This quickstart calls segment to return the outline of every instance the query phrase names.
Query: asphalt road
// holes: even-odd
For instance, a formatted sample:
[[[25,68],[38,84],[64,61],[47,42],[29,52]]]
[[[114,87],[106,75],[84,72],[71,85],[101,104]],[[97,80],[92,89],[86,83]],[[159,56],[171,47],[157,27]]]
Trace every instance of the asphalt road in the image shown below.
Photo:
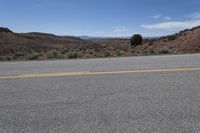
[[[78,60],[44,61],[22,62],[0,62],[0,133],[127,133],[200,133],[200,54],[194,54],[192,55],[175,55],[140,57],[118,58]],[[63,72],[94,72],[90,74],[67,75],[61,76],[57,74]],[[16,77],[24,74],[39,74],[35,77]],[[44,77],[40,76],[49,73],[54,73],[54,76],[48,76]],[[12,79],[7,76],[16,76]],[[154,71],[156,70],[168,70],[166,71]],[[137,69],[137,73],[132,71]]]

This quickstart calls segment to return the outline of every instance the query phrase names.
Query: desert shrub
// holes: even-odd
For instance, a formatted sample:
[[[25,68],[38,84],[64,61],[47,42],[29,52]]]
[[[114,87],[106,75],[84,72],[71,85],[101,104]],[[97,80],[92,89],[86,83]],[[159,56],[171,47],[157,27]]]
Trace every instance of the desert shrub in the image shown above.
[[[141,53],[144,55],[148,55],[149,53],[149,51],[145,50]]]
[[[69,51],[66,49],[65,49],[60,53],[65,54]]]
[[[110,52],[109,51],[105,51],[104,56],[104,57],[108,57],[111,56]]]
[[[5,57],[0,57],[0,61],[5,61],[6,60]]]
[[[11,56],[6,56],[5,59],[7,61],[9,61],[13,59]]]
[[[2,56],[1,58],[0,56],[0,61],[8,61],[13,60],[13,57],[11,56]]]
[[[166,48],[161,48],[159,51],[160,54],[165,54],[169,53],[169,50]]]
[[[189,31],[193,31],[200,28],[200,26],[197,26],[193,28]]]
[[[21,57],[26,55],[23,53],[16,53],[15,56],[17,57]]]
[[[188,30],[189,32],[189,29],[185,29],[187,30],[183,30],[178,33],[181,35],[185,35]]]
[[[13,60],[17,60],[18,59],[15,55],[13,58]]]
[[[76,52],[69,52],[67,56],[70,60],[71,59],[78,58],[78,56]]]
[[[173,41],[173,40],[177,39],[178,34],[176,32],[176,34],[165,36],[160,37],[159,40],[160,41],[161,40],[165,42],[169,41]]]
[[[56,52],[54,52],[53,55],[55,58],[58,57],[58,53]]]
[[[169,35],[171,36],[167,36],[168,41],[172,41],[176,39],[178,37],[175,35]]]
[[[89,50],[89,54],[92,55],[93,55],[93,51],[91,50]]]
[[[131,37],[130,42],[132,47],[134,47],[138,45],[142,44],[143,39],[141,35],[139,34],[135,34]]]
[[[153,41],[149,41],[148,45],[151,46],[155,43]]]
[[[84,49],[102,49],[103,48],[100,44],[96,43],[91,43],[89,44],[84,46]]]
[[[36,53],[32,53],[34,54],[29,54],[27,57],[28,60],[37,60],[39,57],[40,56]]]
[[[124,53],[122,50],[118,49],[116,51],[117,56],[122,56]]]
[[[154,54],[155,52],[152,48],[150,51],[150,54]]]

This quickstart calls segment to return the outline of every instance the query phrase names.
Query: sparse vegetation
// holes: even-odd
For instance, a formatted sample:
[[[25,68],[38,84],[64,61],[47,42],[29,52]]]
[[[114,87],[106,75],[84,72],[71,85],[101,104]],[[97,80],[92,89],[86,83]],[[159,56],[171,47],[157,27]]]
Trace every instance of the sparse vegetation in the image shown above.
[[[165,48],[161,48],[159,51],[159,54],[168,54],[169,53],[169,49]]]
[[[36,53],[31,53],[33,54],[29,54],[26,58],[29,60],[37,60],[39,57],[40,56]]]
[[[0,61],[5,61],[5,59],[2,55],[0,58]]]
[[[155,52],[152,48],[150,51],[150,54],[154,54]]]
[[[171,41],[175,40],[176,39],[178,35],[176,34],[171,35],[165,36],[160,38],[159,40],[163,40],[164,42]]]
[[[173,35],[161,37],[162,38],[147,38],[143,39],[141,35],[137,34],[130,39],[112,38],[108,39],[92,40],[81,40],[80,38],[72,37],[63,37],[50,34],[40,33],[25,33],[21,34],[15,33],[6,28],[0,29],[0,61],[15,60],[30,60],[61,59],[67,59],[84,58],[107,57],[129,56],[142,55],[162,54],[175,53],[193,53],[200,52],[199,41],[200,43],[200,27],[196,27],[189,30],[185,30]],[[130,48],[130,41],[132,46]],[[190,42],[190,45],[187,43]]]
[[[68,58],[70,59],[74,59],[79,57],[78,56],[76,52],[69,52],[68,54]]]
[[[176,39],[177,37],[177,35],[169,35],[171,36],[167,36],[168,41],[172,41]]]

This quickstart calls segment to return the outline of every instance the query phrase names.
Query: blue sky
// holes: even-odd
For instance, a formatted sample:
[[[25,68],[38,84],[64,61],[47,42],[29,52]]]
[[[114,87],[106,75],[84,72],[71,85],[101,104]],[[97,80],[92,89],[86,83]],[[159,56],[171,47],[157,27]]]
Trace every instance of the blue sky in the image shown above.
[[[110,36],[114,37],[121,36],[130,36],[135,33],[139,33],[145,36],[160,36],[177,32],[177,31],[193,27],[194,26],[200,25],[200,0],[0,0],[0,27],[7,27],[17,32],[31,32],[35,31],[40,32],[46,32],[55,34],[60,35],[74,35],[78,36],[82,35],[95,36]]]

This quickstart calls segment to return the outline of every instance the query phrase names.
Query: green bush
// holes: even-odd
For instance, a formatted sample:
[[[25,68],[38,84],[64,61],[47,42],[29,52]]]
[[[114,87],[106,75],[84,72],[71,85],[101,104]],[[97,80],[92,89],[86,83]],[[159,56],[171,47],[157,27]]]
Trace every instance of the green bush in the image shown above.
[[[69,51],[66,49],[65,49],[61,52],[61,54],[65,54]]]
[[[69,52],[67,56],[68,56],[69,60],[70,59],[78,58],[78,56],[76,52]]]
[[[37,60],[39,57],[39,55],[35,53],[31,54],[30,53],[27,57],[27,59],[32,60]]]
[[[109,57],[111,55],[109,51],[105,51],[104,53],[104,57]]]
[[[175,35],[169,35],[171,36],[167,36],[168,41],[172,41],[176,39],[178,37]]]
[[[169,53],[169,50],[167,48],[163,48],[159,50],[160,55],[161,54],[165,54]]]
[[[152,48],[150,51],[150,54],[154,54],[155,52]]]
[[[54,58],[57,58],[58,57],[58,53],[56,52],[53,53]]]
[[[26,55],[23,53],[16,53],[15,56],[17,57],[21,57]]]
[[[8,61],[13,60],[13,57],[11,56],[2,56],[1,58],[0,56],[0,61]]]
[[[5,61],[6,60],[5,57],[0,57],[0,61]]]
[[[135,34],[131,37],[130,42],[132,47],[134,47],[138,45],[142,44],[143,39],[141,35],[139,34]]]
[[[13,60],[13,57],[11,56],[2,56],[1,58],[0,56],[0,61],[8,61]]]

